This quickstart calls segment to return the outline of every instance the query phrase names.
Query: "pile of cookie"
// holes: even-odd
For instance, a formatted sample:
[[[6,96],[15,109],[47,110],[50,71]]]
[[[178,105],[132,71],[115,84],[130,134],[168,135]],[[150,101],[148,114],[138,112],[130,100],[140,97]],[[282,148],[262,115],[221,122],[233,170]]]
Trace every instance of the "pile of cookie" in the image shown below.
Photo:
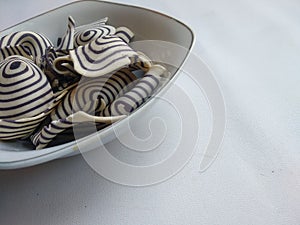
[[[86,25],[76,26],[74,19],[70,16],[67,22],[67,28],[65,34],[57,40],[56,46],[44,35],[33,31],[18,31],[5,36],[0,39],[0,140],[28,140],[38,149],[46,148],[53,139],[66,130],[83,123],[95,123],[103,127],[126,117],[144,103],[167,79],[169,74],[164,66],[152,62],[144,53],[137,51],[130,47],[130,43],[134,37],[134,33],[127,27],[115,27],[107,24],[109,18],[104,18],[100,20]]]

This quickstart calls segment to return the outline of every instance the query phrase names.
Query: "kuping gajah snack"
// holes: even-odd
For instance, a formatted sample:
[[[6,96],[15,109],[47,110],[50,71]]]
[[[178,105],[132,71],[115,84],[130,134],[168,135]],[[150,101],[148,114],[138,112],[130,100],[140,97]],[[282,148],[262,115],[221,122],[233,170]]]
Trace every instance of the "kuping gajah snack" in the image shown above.
[[[56,47],[46,36],[32,31],[20,31],[4,36],[0,40],[0,140],[19,140],[30,141],[38,150],[47,147],[53,140],[58,138],[68,130],[81,124],[87,125],[95,123],[98,130],[129,115],[139,107],[159,89],[169,77],[169,73],[164,66],[152,62],[144,53],[136,51],[129,46],[135,34],[126,26],[116,27],[107,24],[108,18],[104,18],[89,24],[77,26],[73,18],[68,17],[66,33],[58,39]]]

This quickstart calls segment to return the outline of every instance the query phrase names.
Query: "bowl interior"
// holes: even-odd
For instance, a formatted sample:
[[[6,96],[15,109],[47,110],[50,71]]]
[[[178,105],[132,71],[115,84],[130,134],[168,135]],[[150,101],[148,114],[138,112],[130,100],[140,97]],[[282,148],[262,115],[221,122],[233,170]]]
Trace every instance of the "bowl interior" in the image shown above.
[[[150,10],[133,6],[97,1],[79,1],[77,2],[71,3],[37,16],[0,32],[0,37],[15,31],[26,30],[30,30],[44,34],[55,44],[57,40],[57,38],[63,35],[66,29],[68,16],[72,16],[75,20],[77,25],[87,24],[98,20],[104,17],[108,17],[109,19],[108,23],[117,26],[127,26],[134,32],[139,40],[162,40],[175,43],[188,49],[191,48],[193,41],[193,35],[191,29],[179,21],[175,19],[157,12]]]

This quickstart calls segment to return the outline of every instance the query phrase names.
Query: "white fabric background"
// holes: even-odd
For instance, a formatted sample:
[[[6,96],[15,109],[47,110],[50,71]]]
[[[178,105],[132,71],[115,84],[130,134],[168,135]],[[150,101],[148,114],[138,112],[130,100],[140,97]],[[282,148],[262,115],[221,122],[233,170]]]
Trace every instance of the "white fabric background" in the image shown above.
[[[224,94],[227,108],[227,129],[221,152],[212,166],[204,173],[198,173],[200,150],[194,156],[188,165],[176,176],[161,184],[144,188],[134,188],[121,186],[110,182],[94,173],[80,156],[60,160],[29,168],[12,171],[0,171],[0,224],[57,224],[131,224],[196,225],[201,224],[214,225],[255,225],[300,225],[300,88],[300,2],[296,0],[256,1],[245,0],[209,1],[198,0],[178,1],[150,1],[124,0],[119,2],[130,3],[158,10],[180,19],[192,27],[197,37],[195,52],[207,62],[214,72]],[[39,1],[29,0],[22,2],[15,0],[6,1],[0,0],[0,30],[4,28],[70,1],[64,0]]]

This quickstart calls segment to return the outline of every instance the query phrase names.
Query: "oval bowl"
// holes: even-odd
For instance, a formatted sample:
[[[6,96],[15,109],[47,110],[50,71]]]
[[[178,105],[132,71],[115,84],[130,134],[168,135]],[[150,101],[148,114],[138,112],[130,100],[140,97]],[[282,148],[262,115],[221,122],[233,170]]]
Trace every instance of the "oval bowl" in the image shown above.
[[[134,41],[149,40],[157,40],[175,44],[181,46],[188,51],[172,57],[176,57],[176,62],[179,62],[177,68],[168,68],[171,73],[171,78],[169,82],[175,80],[180,73],[180,66],[182,66],[189,54],[195,41],[194,35],[191,29],[186,25],[176,19],[162,13],[140,7],[116,3],[89,0],[91,1],[77,1],[57,8],[15,25],[0,32],[0,38],[5,35],[16,31],[29,30],[44,34],[55,44],[57,40],[57,37],[61,37],[64,33],[66,28],[66,22],[69,14],[75,19],[78,25],[91,23],[105,17],[109,17],[109,24],[116,26],[127,26],[135,33],[135,37]],[[19,141],[0,141],[0,169],[11,169],[22,168],[35,165],[56,159],[75,155],[80,153],[77,143],[81,141],[92,148],[95,143],[95,136],[100,137],[104,144],[116,138],[115,134],[116,130],[124,130],[129,119],[142,116],[147,112],[147,107],[149,107],[155,102],[153,97],[126,118],[114,123],[113,126],[109,126],[91,135],[82,138],[78,140],[36,151],[30,144]],[[155,96],[163,95],[164,91],[169,87],[167,83]]]

